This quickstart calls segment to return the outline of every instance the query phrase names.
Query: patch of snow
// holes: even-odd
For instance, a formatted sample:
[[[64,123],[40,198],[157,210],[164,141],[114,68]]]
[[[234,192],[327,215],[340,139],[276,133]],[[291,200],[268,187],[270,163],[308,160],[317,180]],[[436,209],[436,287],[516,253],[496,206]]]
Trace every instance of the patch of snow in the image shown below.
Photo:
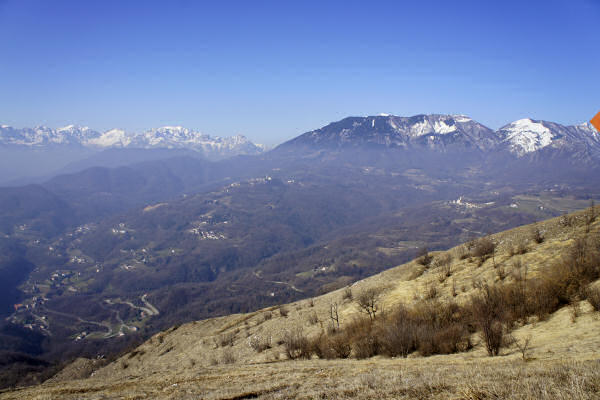
[[[435,133],[441,134],[445,134],[449,133],[457,131],[456,130],[456,126],[454,125],[449,125],[444,121],[436,121],[434,125],[434,129]]]
[[[454,115],[453,117],[455,122],[463,123],[472,121],[473,120],[465,115]]]

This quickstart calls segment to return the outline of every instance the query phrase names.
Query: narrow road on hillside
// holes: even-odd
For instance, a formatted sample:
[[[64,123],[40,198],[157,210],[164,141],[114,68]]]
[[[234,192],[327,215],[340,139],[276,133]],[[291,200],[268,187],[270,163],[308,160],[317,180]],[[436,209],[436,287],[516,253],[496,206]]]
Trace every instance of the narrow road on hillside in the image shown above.
[[[90,324],[102,327],[107,329],[107,331],[104,335],[105,339],[111,336],[113,332],[113,331],[112,327],[108,324],[85,320],[78,316],[71,314],[56,311],[45,308],[44,310],[49,313],[69,318],[74,319],[82,323]]]
[[[147,300],[147,294],[144,294],[141,298],[142,302],[145,304],[148,309],[152,311],[153,312],[149,315],[158,315],[160,314],[159,310],[150,303]]]
[[[289,287],[293,290],[300,293],[304,293],[303,291],[297,288],[293,285],[292,284],[280,281],[276,281],[266,280],[260,276],[257,272],[253,271],[253,273],[257,278],[269,283],[280,284],[285,285]]]

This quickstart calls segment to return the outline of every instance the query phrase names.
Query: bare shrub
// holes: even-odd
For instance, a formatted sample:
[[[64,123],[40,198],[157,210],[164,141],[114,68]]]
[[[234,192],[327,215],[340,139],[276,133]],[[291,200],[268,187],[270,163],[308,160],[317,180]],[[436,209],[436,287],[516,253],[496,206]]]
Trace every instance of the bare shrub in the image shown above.
[[[527,355],[530,349],[530,347],[532,338],[530,335],[525,338],[520,340],[515,340],[515,345],[520,353],[521,353],[523,361],[527,361],[529,359]]]
[[[564,214],[559,220],[559,224],[564,227],[572,227],[575,223],[575,219],[572,215]]]
[[[535,243],[539,244],[543,243],[545,239],[544,235],[541,231],[539,227],[537,225],[532,228],[531,237],[532,239]]]
[[[308,359],[312,356],[311,344],[306,336],[305,336],[301,327],[299,327],[286,332],[284,336],[283,341],[285,352],[288,358],[293,360],[294,359],[303,358]]]
[[[346,286],[343,291],[342,298],[343,300],[347,300],[352,301],[353,299],[353,295],[352,290],[350,286]]]
[[[328,335],[322,334],[312,343],[313,352],[320,358],[324,359],[347,358],[350,356],[352,349],[347,337],[345,335],[339,334]]]
[[[527,243],[525,239],[524,238],[520,238],[517,243],[513,245],[510,251],[510,255],[512,256],[517,255],[522,255],[527,253],[528,251]]]
[[[472,256],[477,257],[481,260],[484,260],[488,258],[493,255],[495,251],[496,245],[491,238],[487,237],[483,237],[475,241],[472,248],[471,253]]]
[[[595,311],[600,311],[600,291],[596,288],[589,287],[586,289],[585,296],[587,301],[591,304]]]
[[[248,343],[251,348],[257,352],[260,353],[272,347],[272,337],[269,335],[262,336],[260,335],[254,335],[249,338]]]
[[[217,348],[219,347],[234,346],[235,342],[235,336],[236,336],[235,332],[229,332],[227,333],[223,333],[214,338],[215,346]]]
[[[347,324],[342,332],[339,332],[340,337],[345,337],[347,342],[351,344],[353,356],[359,359],[368,358],[378,354],[379,350],[379,342],[373,319],[357,318]]]
[[[422,247],[424,248],[419,249],[417,253],[417,263],[426,267],[429,267],[433,259],[433,256],[429,254],[427,247]]]
[[[434,260],[434,264],[435,264],[438,270],[438,279],[442,284],[446,279],[452,275],[452,258],[449,253],[445,253]]]
[[[314,325],[318,323],[319,321],[317,314],[313,310],[313,312],[309,314],[308,319],[309,324]]]
[[[363,359],[372,357],[378,354],[379,342],[377,336],[373,335],[362,335],[355,338],[353,342],[352,348],[354,355],[358,359]]]
[[[496,274],[499,280],[502,281],[506,278],[507,274],[507,273],[503,266],[498,266],[496,269]]]
[[[263,321],[266,321],[272,319],[273,315],[272,312],[268,311],[263,314]]]
[[[577,318],[581,315],[581,310],[579,301],[577,299],[573,299],[569,305],[569,308],[571,320],[572,323],[575,323]]]
[[[459,260],[463,260],[468,258],[469,256],[470,258],[470,253],[466,246],[464,245],[460,245],[462,246],[458,246],[455,251],[456,255],[456,256]]]
[[[314,307],[314,299],[312,298],[310,298],[308,302],[309,307]]]
[[[504,328],[505,306],[503,303],[503,297],[500,291],[496,287],[492,287],[484,285],[479,294],[473,296],[471,300],[471,309],[473,317],[477,325],[481,332],[481,336],[489,356],[497,356],[504,343]]]
[[[426,286],[423,298],[426,300],[431,300],[435,299],[439,296],[439,292],[437,287],[434,283],[430,283]]]
[[[586,227],[586,232],[589,232],[591,224],[596,220],[596,214],[595,205],[593,200],[591,200],[590,204],[590,208],[588,208],[584,216]]]
[[[408,313],[402,306],[393,316],[389,322],[384,325],[381,329],[380,337],[381,345],[384,354],[393,357],[400,356],[405,358],[411,353],[417,349],[418,342],[417,337],[418,333],[418,329],[415,323],[408,318]]]
[[[379,299],[383,290],[380,288],[371,287],[364,290],[357,295],[356,301],[360,311],[367,314],[371,320],[374,320],[379,309]]]
[[[232,350],[230,349],[225,349],[222,354],[221,360],[223,364],[231,364],[235,363],[236,359],[236,358]]]
[[[289,315],[289,311],[287,307],[288,306],[282,305],[279,308],[279,313],[281,317],[287,317]]]

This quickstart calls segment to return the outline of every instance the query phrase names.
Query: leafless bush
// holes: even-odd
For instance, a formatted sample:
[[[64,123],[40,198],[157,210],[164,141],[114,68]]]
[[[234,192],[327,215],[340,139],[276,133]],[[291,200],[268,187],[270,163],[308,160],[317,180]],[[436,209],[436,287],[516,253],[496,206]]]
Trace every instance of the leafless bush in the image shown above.
[[[590,206],[587,210],[584,217],[585,219],[586,228],[586,232],[589,232],[591,224],[596,220],[596,214],[595,205],[593,200],[591,200],[590,205]]]
[[[288,306],[282,305],[279,308],[279,312],[281,317],[286,317],[289,315],[289,311],[287,307]]]
[[[472,256],[477,257],[481,260],[484,260],[488,258],[493,255],[495,251],[496,245],[489,237],[484,237],[475,241],[472,248],[471,253]]]
[[[285,351],[288,358],[294,360],[292,359],[304,358],[308,359],[312,356],[311,344],[306,336],[305,336],[301,327],[299,327],[286,332],[284,336],[283,341]]]
[[[324,359],[347,358],[351,355],[352,348],[348,339],[345,335],[337,333],[330,335],[321,334],[312,344],[313,352],[320,358]]]
[[[406,357],[411,353],[417,349],[418,343],[418,327],[408,316],[408,311],[401,307],[396,312],[389,321],[380,328],[380,336],[381,346],[384,354],[393,357],[399,356]]]
[[[312,298],[310,298],[308,302],[309,307],[314,307],[314,299]]]
[[[214,338],[215,348],[221,347],[232,346],[234,345],[235,341],[235,333],[233,332],[229,332],[227,333],[223,333]]]
[[[507,274],[507,273],[503,266],[501,265],[496,268],[496,274],[499,280],[502,281],[506,278]]]
[[[350,286],[346,286],[343,291],[342,298],[344,300],[349,300],[349,301],[353,300],[353,295],[352,290]]]
[[[497,288],[484,285],[480,294],[473,296],[471,300],[471,311],[474,319],[477,324],[487,351],[489,356],[497,356],[504,343],[504,335],[505,331],[504,327],[505,307],[502,294]]]
[[[535,243],[539,244],[543,243],[545,239],[544,235],[541,231],[537,225],[533,227],[531,237],[532,235],[532,239]]]
[[[512,246],[510,250],[510,254],[511,256],[518,255],[522,255],[527,253],[529,249],[528,249],[526,241],[524,238],[520,238],[517,243]]]
[[[272,319],[273,315],[272,312],[268,311],[263,314],[263,321],[266,321]]]
[[[438,279],[442,284],[446,279],[452,275],[452,258],[449,253],[445,253],[434,260],[434,264],[436,265],[438,272]]]
[[[417,253],[417,263],[418,263],[426,267],[429,267],[433,259],[433,256],[429,254],[427,247],[426,247],[419,249]]]
[[[572,227],[575,223],[575,219],[572,215],[564,214],[559,220],[559,224],[564,227]]]
[[[437,287],[434,283],[430,283],[426,285],[426,286],[423,298],[426,300],[431,300],[435,299],[439,296],[439,292]]]
[[[585,296],[587,301],[591,304],[595,311],[600,311],[600,291],[596,288],[589,287],[586,289]]]
[[[309,314],[308,319],[309,324],[314,325],[318,323],[319,321],[317,314],[313,310],[313,312]]]
[[[358,359],[363,359],[372,357],[378,354],[379,342],[377,336],[373,335],[362,335],[355,338],[352,345],[352,349],[354,356]]]
[[[581,315],[581,310],[579,301],[577,299],[573,299],[569,305],[569,308],[571,320],[572,323],[575,323],[577,318]]]
[[[464,245],[460,245],[462,246],[458,246],[455,251],[456,252],[456,256],[459,260],[463,260],[469,257],[470,257],[470,253],[466,246]]]
[[[262,335],[254,335],[249,338],[248,343],[251,348],[257,352],[260,353],[272,347],[272,339],[270,335],[260,336]]]
[[[236,358],[232,350],[230,349],[225,349],[222,354],[221,360],[223,364],[231,364],[235,363],[236,359]]]

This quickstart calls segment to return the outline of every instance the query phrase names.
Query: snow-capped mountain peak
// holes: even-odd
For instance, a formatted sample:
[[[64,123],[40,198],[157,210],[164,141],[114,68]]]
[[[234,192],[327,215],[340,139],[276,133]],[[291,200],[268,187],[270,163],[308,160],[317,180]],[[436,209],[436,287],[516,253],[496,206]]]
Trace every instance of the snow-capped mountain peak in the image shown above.
[[[507,125],[500,129],[499,133],[503,136],[503,140],[508,143],[511,151],[518,155],[522,155],[526,153],[530,153],[538,150],[551,144],[556,135],[546,126],[543,121],[538,121],[527,118],[518,120]]]

